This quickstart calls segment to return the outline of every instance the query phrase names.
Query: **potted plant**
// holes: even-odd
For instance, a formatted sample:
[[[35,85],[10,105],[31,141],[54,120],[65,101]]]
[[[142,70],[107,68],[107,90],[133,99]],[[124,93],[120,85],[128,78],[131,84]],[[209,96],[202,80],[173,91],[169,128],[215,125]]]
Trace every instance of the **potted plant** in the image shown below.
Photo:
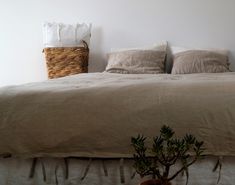
[[[181,173],[185,173],[187,177],[186,185],[188,182],[189,173],[188,171],[188,167],[193,164],[201,157],[204,150],[202,141],[198,141],[194,136],[190,134],[186,134],[183,138],[174,138],[174,131],[169,127],[164,125],[160,131],[160,135],[153,138],[153,144],[151,148],[146,147],[146,140],[147,138],[142,135],[138,135],[138,137],[132,137],[131,142],[135,152],[133,156],[134,158],[134,167],[136,171],[142,178],[147,176],[151,176],[150,180],[142,182],[141,185],[171,185],[171,181],[175,178]],[[174,174],[170,173],[171,167],[175,165],[177,162],[181,162],[181,166]]]

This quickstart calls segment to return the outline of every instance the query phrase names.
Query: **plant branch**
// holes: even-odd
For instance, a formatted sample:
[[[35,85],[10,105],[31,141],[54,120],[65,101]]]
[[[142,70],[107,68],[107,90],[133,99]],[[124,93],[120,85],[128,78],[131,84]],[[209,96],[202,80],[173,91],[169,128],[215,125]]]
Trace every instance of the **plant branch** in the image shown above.
[[[197,161],[198,158],[196,156],[193,161],[189,163],[185,166],[184,166],[177,172],[171,177],[168,179],[170,181],[174,179],[176,177],[186,168],[187,168]]]

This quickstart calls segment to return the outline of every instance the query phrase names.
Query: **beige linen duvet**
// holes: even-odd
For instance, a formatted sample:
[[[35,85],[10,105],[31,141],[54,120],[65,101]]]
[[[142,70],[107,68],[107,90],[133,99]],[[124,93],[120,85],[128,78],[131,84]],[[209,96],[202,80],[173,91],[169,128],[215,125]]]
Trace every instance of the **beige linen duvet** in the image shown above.
[[[152,137],[159,133],[160,128],[164,123],[174,128],[178,136],[188,133],[192,133],[201,140],[205,140],[206,154],[235,156],[235,73],[176,75],[161,74],[157,75],[132,75],[101,73],[82,74],[55,80],[51,80],[39,83],[34,83],[18,86],[5,87],[0,89],[0,153],[10,153],[16,156],[30,157],[37,156],[46,156],[63,157],[68,156],[91,157],[132,157],[132,151],[130,144],[130,138],[140,133]]]

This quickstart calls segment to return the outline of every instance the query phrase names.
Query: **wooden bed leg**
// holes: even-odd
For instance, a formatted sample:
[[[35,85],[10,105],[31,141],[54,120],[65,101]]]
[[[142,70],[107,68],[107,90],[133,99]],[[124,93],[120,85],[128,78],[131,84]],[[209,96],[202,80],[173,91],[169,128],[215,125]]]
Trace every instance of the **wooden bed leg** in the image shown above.
[[[33,178],[35,173],[35,170],[37,162],[37,158],[34,158],[32,162],[31,168],[30,171],[29,178]]]

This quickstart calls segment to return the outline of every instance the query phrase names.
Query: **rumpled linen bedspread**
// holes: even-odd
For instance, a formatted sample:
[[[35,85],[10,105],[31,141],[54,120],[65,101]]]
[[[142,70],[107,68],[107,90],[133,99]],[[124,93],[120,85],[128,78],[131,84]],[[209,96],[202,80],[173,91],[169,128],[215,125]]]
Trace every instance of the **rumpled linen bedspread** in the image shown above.
[[[159,134],[159,130],[163,124],[171,126],[175,131],[177,136],[182,136],[187,133],[192,133],[200,140],[204,140],[207,154],[218,155],[235,156],[235,73],[176,75],[161,74],[157,75],[132,75],[101,73],[92,73],[88,74],[81,74],[54,80],[17,86],[11,86],[0,88],[0,154],[8,153],[20,157],[65,157],[69,156],[110,158],[131,157],[133,152],[130,143],[131,136],[142,134],[151,137]]]

